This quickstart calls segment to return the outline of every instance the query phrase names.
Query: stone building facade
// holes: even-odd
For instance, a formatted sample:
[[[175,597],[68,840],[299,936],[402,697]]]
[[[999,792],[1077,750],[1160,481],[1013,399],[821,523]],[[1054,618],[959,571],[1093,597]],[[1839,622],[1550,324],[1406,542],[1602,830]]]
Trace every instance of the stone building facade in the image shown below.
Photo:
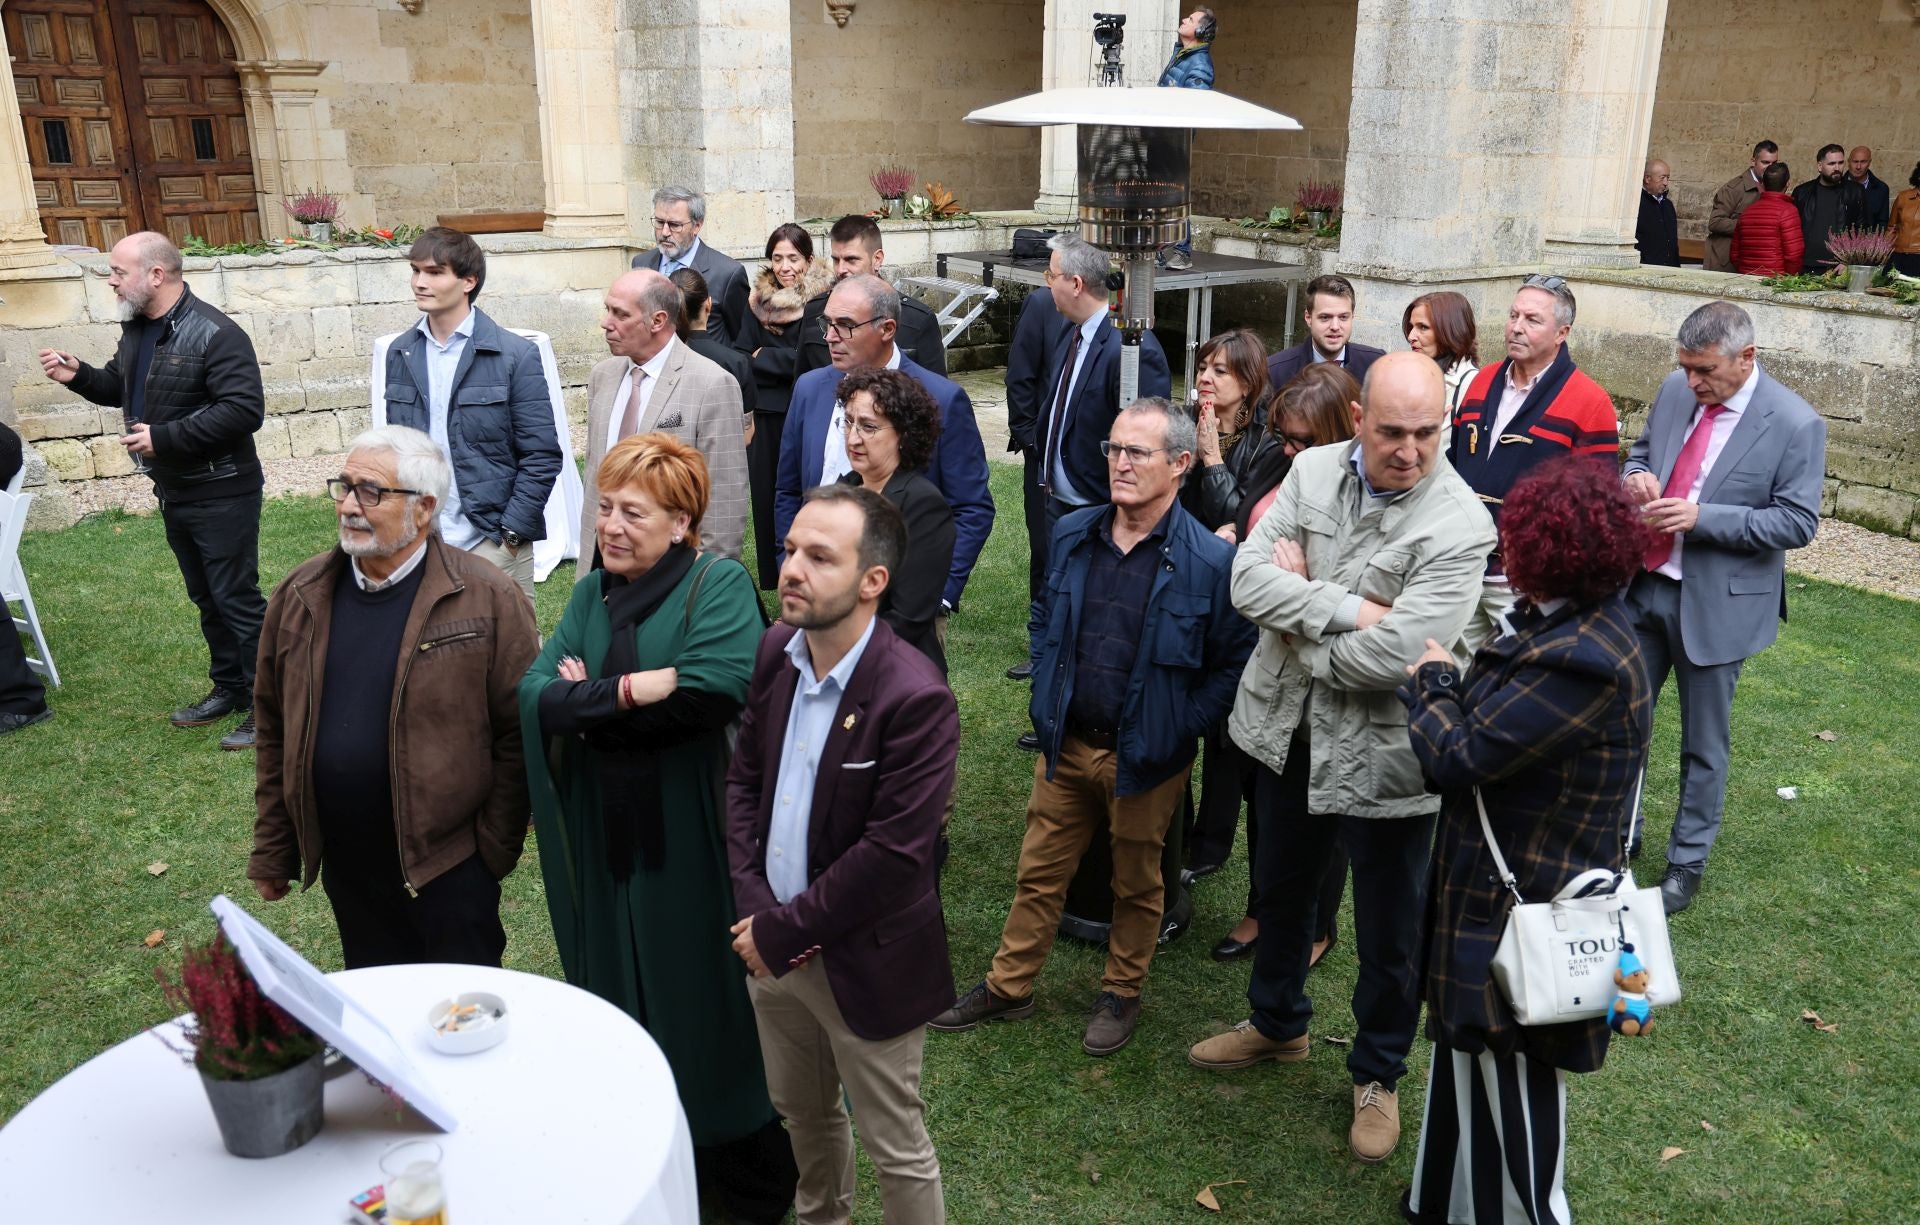
[[[952,187],[983,223],[939,229],[888,222],[889,262],[910,268],[942,250],[1004,246],[1010,226],[1073,208],[1072,131],[968,127],[971,107],[1043,87],[1088,83],[1093,11],[1126,11],[1128,81],[1153,81],[1183,7],[1169,0],[708,0],[97,0],[137,56],[170,63],[184,48],[127,24],[211,12],[231,50],[226,101],[237,125],[216,151],[246,153],[260,232],[287,234],[281,196],[308,185],[340,193],[349,225],[427,222],[442,213],[537,211],[543,232],[495,236],[486,305],[506,323],[549,331],[574,394],[600,344],[594,321],[605,285],[646,241],[654,187],[686,181],[709,194],[708,242],[753,259],[774,223],[873,206],[867,173],[890,162]],[[1517,279],[1540,269],[1570,277],[1582,303],[1576,351],[1632,418],[1671,366],[1670,336],[1688,310],[1718,295],[1746,302],[1759,323],[1764,362],[1830,418],[1830,509],[1893,531],[1920,532],[1918,310],[1852,294],[1778,295],[1730,274],[1638,269],[1631,243],[1640,169],[1650,149],[1672,163],[1683,225],[1697,229],[1713,188],[1740,168],[1754,139],[1774,138],[1797,166],[1826,140],[1873,145],[1882,176],[1902,187],[1920,139],[1897,69],[1920,51],[1915,0],[1703,0],[1670,9],[1665,0],[1219,0],[1219,87],[1300,118],[1300,132],[1201,135],[1195,145],[1195,210],[1234,217],[1286,202],[1306,178],[1339,180],[1347,194],[1339,243],[1261,240],[1228,226],[1200,225],[1198,242],[1345,273],[1361,287],[1360,339],[1393,344],[1403,303],[1434,287],[1460,288],[1480,311],[1487,356]],[[31,352],[44,344],[103,353],[114,331],[102,259],[49,247],[50,198],[44,95],[20,83],[73,47],[21,23],[50,0],[0,0],[16,76],[0,102],[0,418],[19,425],[60,478],[81,479],[119,470],[110,423],[42,380]],[[193,263],[194,286],[247,324],[268,363],[268,454],[324,451],[362,418],[371,337],[407,322],[403,264],[391,252],[301,252]],[[1224,293],[1215,320],[1280,330],[1271,298]],[[1806,52],[1835,27],[1855,32],[1839,60]],[[244,196],[244,175],[217,181]]]

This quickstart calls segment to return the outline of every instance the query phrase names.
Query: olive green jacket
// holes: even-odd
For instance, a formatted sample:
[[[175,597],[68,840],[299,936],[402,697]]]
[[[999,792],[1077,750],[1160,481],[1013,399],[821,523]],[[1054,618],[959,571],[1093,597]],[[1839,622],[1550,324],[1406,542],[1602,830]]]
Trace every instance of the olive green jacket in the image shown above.
[[[1427,791],[1411,748],[1406,708],[1393,694],[1431,637],[1461,653],[1461,640],[1481,596],[1487,557],[1495,542],[1494,524],[1475,493],[1441,456],[1417,486],[1394,498],[1372,499],[1350,461],[1357,441],[1314,448],[1297,456],[1272,505],[1238,549],[1232,571],[1232,596],[1236,609],[1260,629],[1258,645],[1242,676],[1228,728],[1235,743],[1276,773],[1284,769],[1294,730],[1305,721],[1311,748],[1309,808],[1314,813],[1390,818],[1436,813],[1440,797]],[[1348,629],[1349,595],[1391,605],[1389,614],[1368,629]],[[1310,578],[1303,578],[1273,563],[1274,543],[1283,536],[1302,545]]]

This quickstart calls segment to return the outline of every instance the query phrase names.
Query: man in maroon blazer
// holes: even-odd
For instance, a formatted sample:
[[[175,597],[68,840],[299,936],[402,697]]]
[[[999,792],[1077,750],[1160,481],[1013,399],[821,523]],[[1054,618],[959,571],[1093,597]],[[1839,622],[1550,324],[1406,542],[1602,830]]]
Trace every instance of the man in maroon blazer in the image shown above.
[[[953,786],[958,737],[956,702],[936,668],[876,617],[877,606],[906,548],[905,524],[887,499],[863,488],[835,484],[809,491],[787,534],[780,583],[782,621],[762,641],[728,780],[727,836],[737,913],[734,947],[747,966],[771,1097],[787,1121],[800,1176],[795,1199],[797,1225],[838,1225],[851,1217],[855,1180],[852,1137],[841,1088],[858,1115],[888,1222],[944,1223],[942,1180],[919,1091],[926,1022],[955,999],[937,877],[942,814]]]

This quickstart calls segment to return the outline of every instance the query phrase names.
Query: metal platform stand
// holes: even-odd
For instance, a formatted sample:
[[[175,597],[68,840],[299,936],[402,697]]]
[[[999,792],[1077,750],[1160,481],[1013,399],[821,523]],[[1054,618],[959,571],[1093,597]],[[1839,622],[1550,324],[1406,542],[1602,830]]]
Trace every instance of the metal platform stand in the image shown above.
[[[902,278],[903,284],[951,295],[949,299],[935,314],[943,330],[943,346],[951,347],[960,334],[1000,296],[998,291],[989,284],[952,279],[942,275],[914,276]],[[971,304],[964,315],[957,313]]]

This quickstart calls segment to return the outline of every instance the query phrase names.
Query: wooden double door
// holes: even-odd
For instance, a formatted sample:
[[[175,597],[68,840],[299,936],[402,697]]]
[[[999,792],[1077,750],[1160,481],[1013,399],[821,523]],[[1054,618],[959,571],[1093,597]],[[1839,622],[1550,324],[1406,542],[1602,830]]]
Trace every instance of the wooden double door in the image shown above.
[[[143,229],[159,230],[180,243],[193,234],[214,245],[261,239],[248,128],[231,36],[205,0],[6,0],[0,8],[41,220],[49,243],[109,248],[122,237]]]

